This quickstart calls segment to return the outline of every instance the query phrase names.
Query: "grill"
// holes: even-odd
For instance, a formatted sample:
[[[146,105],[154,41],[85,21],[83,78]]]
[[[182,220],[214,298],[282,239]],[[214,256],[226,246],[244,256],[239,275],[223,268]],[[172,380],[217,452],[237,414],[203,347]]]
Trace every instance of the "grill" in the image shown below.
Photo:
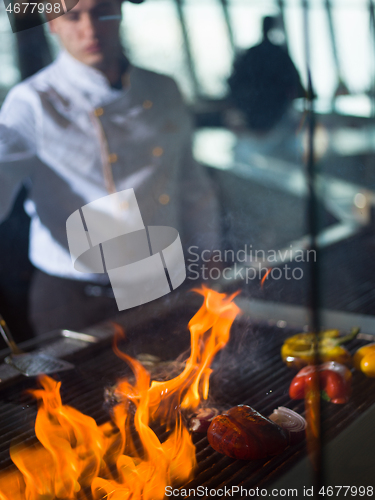
[[[373,225],[368,229],[362,230],[357,234],[340,242],[324,248],[319,251],[319,270],[320,304],[326,309],[373,315],[375,298],[374,278],[375,272],[375,262],[368,256],[373,254],[375,242]],[[292,283],[283,277],[277,280],[267,279],[263,290],[259,286],[259,282],[254,280],[250,292],[252,299],[257,297],[273,301],[304,306],[309,304],[310,271],[308,262],[291,262],[290,267],[290,275],[295,268],[301,268],[303,278]]]
[[[214,361],[209,404],[227,408],[239,404],[248,404],[267,416],[278,406],[286,406],[300,413],[304,412],[304,401],[291,401],[288,395],[289,384],[295,373],[283,365],[280,356],[280,347],[284,339],[297,331],[289,328],[282,328],[262,322],[254,324],[242,318],[234,323],[229,344]],[[109,409],[104,402],[103,395],[104,387],[115,383],[118,378],[129,373],[126,364],[113,354],[109,339],[65,357],[78,367],[73,371],[59,373],[58,377],[62,382],[61,392],[63,401],[95,419],[99,425],[109,419]],[[224,487],[239,486],[245,488],[266,487],[279,477],[306,454],[305,442],[289,448],[282,454],[273,458],[246,462],[233,460],[217,453],[209,446],[206,436],[194,435],[198,465],[194,478],[184,488],[195,489],[199,486],[215,489]],[[35,387],[35,379],[18,378],[1,389],[0,406],[2,429],[2,440],[0,446],[0,467],[2,471],[10,471],[13,467],[9,454],[9,447],[13,439],[32,444],[35,440],[34,425],[37,408],[34,399],[26,393],[27,389]],[[186,326],[195,309],[188,312],[184,309],[161,319],[150,321],[146,327],[133,328],[121,348],[133,356],[145,352],[156,355],[165,360],[174,359],[189,346],[189,333]],[[375,385],[375,381],[355,373],[353,381],[353,396],[347,405],[335,405],[322,401],[323,439],[330,440],[335,437],[371,406]],[[365,342],[357,339],[348,344],[349,350],[354,351]],[[74,350],[75,341],[64,339],[64,343]]]

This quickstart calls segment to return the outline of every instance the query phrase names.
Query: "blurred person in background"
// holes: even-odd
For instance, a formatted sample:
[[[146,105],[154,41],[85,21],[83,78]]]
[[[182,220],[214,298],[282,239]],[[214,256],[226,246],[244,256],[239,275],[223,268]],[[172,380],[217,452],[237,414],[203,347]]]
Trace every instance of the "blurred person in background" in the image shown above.
[[[270,156],[283,156],[293,159],[300,159],[301,147],[297,143],[296,132],[301,118],[292,110],[292,103],[294,99],[304,97],[305,93],[299,74],[285,47],[272,42],[269,35],[276,25],[276,18],[267,16],[263,19],[262,30],[262,42],[248,49],[235,60],[232,73],[228,80],[229,90],[229,99],[236,111],[237,124],[242,123],[240,130],[241,141],[236,148],[236,161],[249,162],[252,154],[258,154]]]
[[[70,12],[49,21],[49,28],[59,39],[62,49],[56,61],[32,77],[15,86],[9,93],[0,111],[0,220],[5,220],[21,184],[27,182],[29,187],[25,208],[31,219],[29,257],[35,268],[31,286],[29,312],[35,335],[59,328],[80,329],[115,315],[118,311],[107,275],[76,272],[73,266],[67,243],[66,221],[71,214],[86,204],[112,193],[130,188],[134,189],[144,224],[172,226],[179,230],[184,248],[194,244],[206,249],[216,248],[218,235],[217,206],[213,191],[204,170],[191,156],[191,121],[176,84],[171,78],[133,66],[125,56],[120,41],[121,4],[119,0],[80,0]]]

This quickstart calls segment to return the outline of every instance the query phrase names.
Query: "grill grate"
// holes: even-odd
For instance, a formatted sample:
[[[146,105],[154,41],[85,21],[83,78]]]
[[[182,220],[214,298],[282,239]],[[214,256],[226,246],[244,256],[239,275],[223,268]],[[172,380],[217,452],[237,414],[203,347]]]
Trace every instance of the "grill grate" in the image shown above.
[[[375,240],[373,228],[371,227],[343,241],[319,250],[319,278],[320,304],[327,310],[337,310],[354,313],[374,315],[375,291],[375,263],[370,257],[374,251]],[[311,282],[309,262],[287,262],[290,268],[289,277],[296,268],[302,269],[296,275],[303,278],[295,280],[286,279],[282,274],[280,279],[273,279],[270,275],[265,281],[263,289],[260,288],[258,279],[250,282],[248,291],[250,298],[259,298],[275,302],[279,302],[308,307]]]
[[[212,377],[209,404],[227,408],[239,404],[248,404],[267,416],[278,406],[285,406],[304,414],[304,401],[293,401],[289,398],[288,389],[295,372],[283,365],[279,354],[283,339],[297,332],[264,324],[252,325],[243,321],[236,321],[233,327],[231,339],[226,349],[219,354],[214,363],[214,373]],[[184,488],[195,488],[202,486],[215,489],[225,486],[242,486],[247,489],[269,484],[306,454],[305,443],[290,447],[282,454],[273,458],[246,462],[233,460],[217,453],[209,446],[206,436],[195,435],[193,439],[196,446],[198,466],[195,476]],[[109,419],[108,409],[104,403],[103,396],[104,387],[115,383],[118,378],[130,373],[125,363],[116,357],[109,346],[103,347],[94,346],[82,359],[82,354],[73,355],[69,360],[79,367],[69,372],[62,372],[56,376],[62,381],[62,396],[63,402],[94,418],[99,425]],[[35,380],[19,379],[11,386],[4,388],[1,392],[0,405],[2,428],[2,439],[0,445],[0,468],[5,471],[13,467],[9,455],[9,446],[13,439],[20,439],[28,444],[36,440],[33,428],[37,409],[35,400],[25,391],[36,386]],[[155,321],[144,331],[134,331],[125,342],[122,348],[132,355],[143,352],[155,354],[164,359],[173,359],[188,346],[189,336],[185,326],[192,314],[185,312],[177,316],[180,328],[176,328],[175,317],[170,320],[173,324],[173,334],[168,336],[166,321]],[[335,405],[322,401],[322,411],[325,439],[332,439],[351,423],[372,404],[375,387],[375,381],[355,373],[353,379],[354,387],[352,399],[345,405]],[[354,351],[365,342],[354,340],[349,345],[350,350]]]

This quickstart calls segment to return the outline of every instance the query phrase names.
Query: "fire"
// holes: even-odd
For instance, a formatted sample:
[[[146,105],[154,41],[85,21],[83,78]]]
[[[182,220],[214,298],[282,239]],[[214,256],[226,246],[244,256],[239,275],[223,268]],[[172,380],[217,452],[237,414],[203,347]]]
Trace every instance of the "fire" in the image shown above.
[[[150,381],[150,375],[141,363],[121,351],[115,341],[114,352],[130,366],[135,382],[125,379],[118,381],[116,390],[121,402],[114,407],[112,420],[100,426],[90,417],[61,402],[60,383],[45,375],[39,378],[41,388],[31,391],[39,403],[34,431],[39,442],[34,447],[12,446],[10,453],[17,470],[0,477],[0,500],[52,500],[56,499],[99,500],[160,500],[164,498],[166,486],[182,484],[193,475],[196,464],[195,449],[188,431],[183,423],[181,411],[194,410],[208,395],[212,361],[217,352],[225,346],[229,339],[230,328],[236,316],[240,311],[233,301],[235,294],[228,296],[203,287],[197,292],[204,296],[204,303],[189,323],[191,338],[191,351],[182,373],[173,379],[164,382]],[[165,426],[165,438],[161,440],[149,426],[155,423]]]

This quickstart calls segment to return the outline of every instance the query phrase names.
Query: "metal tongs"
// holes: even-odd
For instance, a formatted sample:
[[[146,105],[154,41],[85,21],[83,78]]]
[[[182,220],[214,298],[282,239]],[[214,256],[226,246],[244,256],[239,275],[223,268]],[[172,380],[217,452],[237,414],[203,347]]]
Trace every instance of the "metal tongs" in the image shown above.
[[[42,353],[24,353],[19,349],[12,336],[3,317],[0,314],[0,332],[2,336],[12,353],[4,360],[7,364],[11,365],[23,374],[28,377],[36,376],[42,374],[48,374],[71,369],[75,367],[70,363],[50,356]]]

